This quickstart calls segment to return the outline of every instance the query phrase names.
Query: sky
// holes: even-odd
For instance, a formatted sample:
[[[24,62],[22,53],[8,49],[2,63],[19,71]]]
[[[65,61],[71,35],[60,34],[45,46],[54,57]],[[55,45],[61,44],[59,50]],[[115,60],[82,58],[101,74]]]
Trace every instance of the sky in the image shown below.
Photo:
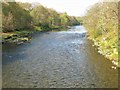
[[[100,1],[101,0],[16,0],[14,1],[24,2],[28,2],[33,3],[37,2],[43,5],[44,6],[49,7],[47,8],[52,8],[57,11],[62,13],[63,12],[67,12],[68,15],[75,16],[84,16],[86,12],[87,9],[91,7],[90,6],[95,4],[96,3]]]

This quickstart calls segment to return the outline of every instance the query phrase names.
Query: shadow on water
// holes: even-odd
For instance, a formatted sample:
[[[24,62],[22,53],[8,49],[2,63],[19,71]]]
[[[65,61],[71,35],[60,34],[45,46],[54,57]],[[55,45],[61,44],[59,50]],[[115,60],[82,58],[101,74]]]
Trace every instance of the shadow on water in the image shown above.
[[[112,66],[114,66],[111,61],[106,58],[102,55],[97,52],[97,48],[96,48],[92,46],[93,44],[93,42],[89,40],[87,40],[86,49],[87,51],[88,49],[87,55],[86,53],[88,60],[89,58],[88,62],[90,66],[91,71],[95,74],[93,75],[97,75],[95,76],[100,80],[102,81],[99,81],[103,83],[100,83],[104,85],[104,83],[107,87],[107,84],[111,86],[117,86],[118,88],[118,69],[114,70],[116,69],[112,69]]]
[[[21,52],[21,47],[22,49],[24,45],[8,44],[3,44],[2,47],[2,65],[8,64],[14,62],[12,61],[21,60],[26,57],[28,56],[23,53],[25,52]]]
[[[30,56],[26,54],[28,53],[25,53],[26,49],[29,49],[27,48],[31,46],[35,43],[31,43],[31,41],[27,42],[26,42],[23,44],[18,45],[14,43],[8,43],[2,44],[2,65],[8,64],[13,62],[17,60],[17,61],[20,60],[25,60],[23,59],[29,57]],[[45,34],[50,34],[50,32],[39,32],[35,33],[31,36],[33,37],[32,40],[34,41],[39,40],[36,38],[40,37],[39,38],[43,36]]]

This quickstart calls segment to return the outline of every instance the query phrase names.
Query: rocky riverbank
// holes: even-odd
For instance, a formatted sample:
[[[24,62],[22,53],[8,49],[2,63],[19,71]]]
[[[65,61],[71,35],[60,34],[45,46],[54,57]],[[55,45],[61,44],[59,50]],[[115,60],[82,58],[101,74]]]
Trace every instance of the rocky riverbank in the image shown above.
[[[23,31],[18,31],[6,33],[2,33],[2,41],[3,45],[5,43],[10,43],[21,44],[30,40],[32,36],[31,35],[35,32],[31,30],[21,30]]]

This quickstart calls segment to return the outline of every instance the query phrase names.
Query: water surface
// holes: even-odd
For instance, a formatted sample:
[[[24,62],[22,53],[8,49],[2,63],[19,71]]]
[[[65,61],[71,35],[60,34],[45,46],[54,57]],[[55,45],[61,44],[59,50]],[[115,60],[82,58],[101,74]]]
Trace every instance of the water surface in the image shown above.
[[[36,34],[30,42],[20,45],[3,45],[3,55],[2,53],[3,59],[2,61],[3,65],[3,88],[96,88],[94,87],[101,88],[117,88],[118,84],[118,74],[117,70],[112,69],[112,63],[101,55],[97,53],[97,52],[93,46],[92,48],[92,42],[86,39],[86,31],[84,27],[82,26],[75,26],[73,27],[67,31],[47,32]]]

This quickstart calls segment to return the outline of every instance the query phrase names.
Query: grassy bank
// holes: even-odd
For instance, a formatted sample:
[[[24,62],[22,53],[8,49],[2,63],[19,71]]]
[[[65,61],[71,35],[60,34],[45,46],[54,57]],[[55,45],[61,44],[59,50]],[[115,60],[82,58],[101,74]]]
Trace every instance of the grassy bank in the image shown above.
[[[118,10],[118,3],[116,2],[113,3],[109,2],[106,2],[102,3],[98,3],[92,6],[90,10],[88,10],[88,12],[86,16],[84,18],[84,24],[86,28],[88,31],[88,36],[89,34],[88,38],[92,40],[93,42],[94,40],[94,45],[92,46],[97,46],[98,50],[99,53],[103,55],[110,60],[111,60],[112,63],[117,66],[120,67],[120,65],[118,61],[118,14],[117,16]]]

